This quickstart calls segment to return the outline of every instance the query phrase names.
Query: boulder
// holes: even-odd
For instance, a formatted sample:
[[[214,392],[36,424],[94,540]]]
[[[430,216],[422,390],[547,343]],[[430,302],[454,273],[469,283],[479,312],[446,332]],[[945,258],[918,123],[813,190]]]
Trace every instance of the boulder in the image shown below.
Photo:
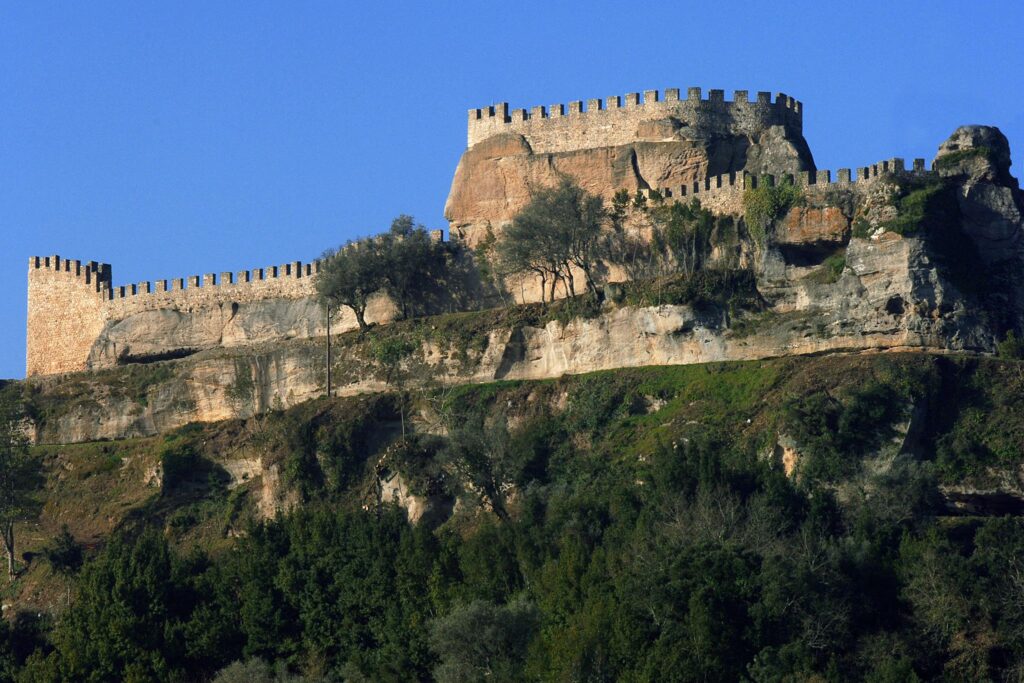
[[[1008,139],[996,126],[970,125],[957,128],[951,136],[940,146],[932,167],[942,176],[967,176],[971,182],[988,182],[1018,188],[1017,180],[1012,177],[1009,171],[1011,163]]]

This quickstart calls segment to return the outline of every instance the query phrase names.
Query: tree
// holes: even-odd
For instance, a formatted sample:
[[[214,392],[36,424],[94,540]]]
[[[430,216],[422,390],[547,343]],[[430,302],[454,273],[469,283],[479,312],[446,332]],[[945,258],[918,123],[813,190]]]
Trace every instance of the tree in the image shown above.
[[[13,579],[15,575],[15,523],[31,518],[38,511],[38,503],[33,494],[39,483],[39,464],[29,455],[27,439],[23,429],[24,408],[11,392],[0,392],[0,534],[7,557],[9,578]]]
[[[348,242],[339,249],[325,252],[321,269],[317,277],[316,288],[319,300],[329,310],[340,305],[352,308],[361,330],[366,330],[365,312],[370,298],[376,292],[385,291],[392,299],[404,318],[416,313],[416,303],[424,300],[432,290],[442,283],[447,273],[447,251],[443,242],[435,241],[424,227],[414,223],[412,216],[402,215],[394,220],[389,231],[371,238]]]
[[[431,624],[430,646],[439,656],[441,662],[434,670],[435,679],[442,682],[455,681],[506,681],[519,680],[530,641],[539,624],[540,616],[536,607],[521,598],[506,605],[498,606],[480,599],[459,607],[446,616],[437,619]]]
[[[316,279],[316,289],[318,298],[325,307],[329,316],[332,309],[346,305],[353,311],[362,332],[369,328],[364,317],[370,296],[384,288],[385,282],[386,263],[379,244],[372,240],[348,241],[339,249],[326,251],[322,257],[323,263]]]
[[[67,581],[81,570],[84,559],[83,548],[81,544],[77,542],[66,524],[64,524],[59,535],[55,538],[52,546],[45,548],[44,553],[47,561],[55,571],[62,575]],[[67,591],[67,604],[70,605],[71,586],[69,581]]]
[[[468,484],[484,504],[489,504],[500,520],[509,520],[505,499],[507,485],[513,481],[517,460],[504,414],[490,421],[480,412],[472,411],[467,414],[452,414],[446,417],[449,424],[449,440],[442,455],[444,460],[456,471],[460,479]]]
[[[698,200],[694,200],[689,204],[676,203],[656,207],[652,212],[652,218],[655,224],[655,241],[668,250],[676,268],[689,275],[702,268],[710,250],[710,242],[714,221],[712,214],[700,206]]]
[[[433,240],[424,226],[415,223],[411,216],[401,214],[392,223],[389,232],[378,238],[384,266],[383,277],[383,287],[399,309],[402,317],[406,318],[416,313],[418,303],[423,303],[430,293],[442,283],[447,273],[446,249],[443,242]]]
[[[575,296],[574,267],[583,273],[588,290],[596,295],[597,290],[594,278],[594,269],[599,256],[601,241],[607,216],[601,198],[590,194],[570,178],[564,178],[554,187],[538,190],[504,233],[497,249],[508,272],[517,274],[534,273],[542,278],[542,291],[550,277],[550,297],[553,301],[557,283],[562,282],[569,296]]]

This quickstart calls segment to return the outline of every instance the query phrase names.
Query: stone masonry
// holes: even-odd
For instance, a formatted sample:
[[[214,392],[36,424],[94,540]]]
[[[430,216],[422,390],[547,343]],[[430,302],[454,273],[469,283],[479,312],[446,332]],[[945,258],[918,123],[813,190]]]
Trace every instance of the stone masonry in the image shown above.
[[[507,133],[524,135],[534,153],[554,153],[628,144],[636,139],[636,132],[643,123],[671,117],[690,127],[704,131],[708,134],[751,133],[779,124],[798,134],[802,132],[802,103],[779,92],[773,103],[770,92],[759,92],[754,102],[749,101],[748,91],[735,91],[733,101],[726,101],[723,90],[710,89],[707,99],[702,99],[701,88],[690,87],[684,100],[678,88],[666,89],[662,98],[657,90],[645,90],[642,100],[638,92],[606,99],[589,99],[585,108],[582,101],[569,102],[568,109],[562,104],[509,111],[507,103],[469,110],[468,147],[492,136]]]

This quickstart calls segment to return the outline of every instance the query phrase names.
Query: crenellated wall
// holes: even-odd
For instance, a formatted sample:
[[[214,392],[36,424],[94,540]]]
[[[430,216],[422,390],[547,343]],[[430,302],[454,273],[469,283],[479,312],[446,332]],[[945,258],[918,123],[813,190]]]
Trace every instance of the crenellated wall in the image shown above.
[[[104,325],[106,296],[109,291],[111,272],[110,265],[64,259],[56,255],[47,257],[33,257],[29,259],[26,362],[27,376],[53,374],[82,368],[91,347]]]
[[[150,311],[191,312],[227,304],[239,304],[276,299],[301,299],[314,295],[314,276],[320,269],[320,261],[309,264],[297,262],[232,273],[211,274],[113,287],[111,265],[67,259],[56,256],[29,258],[26,376],[55,374],[85,369],[94,345],[108,324]]]
[[[649,197],[656,191],[665,199],[675,201],[687,201],[697,198],[703,207],[717,214],[739,214],[743,212],[743,195],[746,189],[754,189],[764,183],[773,184],[789,179],[798,186],[814,191],[824,191],[831,187],[846,187],[854,191],[864,190],[881,178],[891,175],[922,175],[936,173],[926,169],[925,159],[914,159],[911,169],[906,168],[904,159],[896,157],[854,170],[847,168],[838,169],[834,174],[829,170],[805,171],[792,176],[761,175],[757,176],[745,173],[731,173],[706,178],[688,185],[663,187],[643,192]]]
[[[201,326],[202,313],[222,309],[233,310],[261,302],[309,300],[292,307],[303,324],[276,328],[273,320],[260,322],[263,336],[289,338],[313,335],[322,330],[315,301],[315,275],[320,272],[322,262],[303,263],[299,261],[236,272],[226,272],[144,282],[114,287],[111,265],[65,259],[55,256],[29,258],[26,376],[56,374],[88,369],[95,360],[97,342],[105,338],[112,324],[131,319],[171,315],[181,319],[192,318],[183,329],[194,330],[189,324]],[[211,329],[181,333],[186,339],[146,338],[143,347],[152,353],[208,346]],[[375,297],[367,314],[372,322],[389,318],[391,304],[386,297]],[[340,313],[332,316],[334,329],[340,332],[357,326],[354,317]],[[214,345],[236,345],[237,340],[215,338]],[[444,241],[443,230],[431,230],[431,240]],[[115,362],[105,349],[99,349],[104,364]],[[204,340],[195,338],[202,331]]]
[[[158,310],[184,310],[226,303],[241,303],[276,298],[295,299],[314,295],[314,276],[320,270],[320,260],[307,264],[297,261],[281,265],[242,271],[236,273],[228,272],[183,278],[145,282],[113,288],[107,296],[106,309],[109,319],[120,319],[143,311]]]
[[[496,135],[509,133],[523,135],[534,153],[551,153],[628,144],[636,140],[638,126],[641,122],[670,118],[703,134],[754,133],[779,124],[798,134],[802,134],[802,103],[779,92],[773,101],[770,92],[759,92],[752,102],[745,90],[735,91],[731,101],[725,99],[725,91],[712,89],[704,99],[700,88],[690,87],[684,100],[678,88],[666,89],[662,95],[656,90],[611,97],[606,100],[596,99],[559,104],[510,111],[507,102],[468,111],[468,147]]]

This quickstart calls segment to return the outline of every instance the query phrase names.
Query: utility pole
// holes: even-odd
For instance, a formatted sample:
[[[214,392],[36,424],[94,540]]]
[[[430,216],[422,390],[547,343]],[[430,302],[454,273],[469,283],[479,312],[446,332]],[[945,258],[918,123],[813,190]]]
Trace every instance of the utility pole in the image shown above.
[[[326,380],[326,393],[329,398],[332,393],[332,365],[331,342],[331,308],[329,303],[326,307],[326,361],[327,365]]]

